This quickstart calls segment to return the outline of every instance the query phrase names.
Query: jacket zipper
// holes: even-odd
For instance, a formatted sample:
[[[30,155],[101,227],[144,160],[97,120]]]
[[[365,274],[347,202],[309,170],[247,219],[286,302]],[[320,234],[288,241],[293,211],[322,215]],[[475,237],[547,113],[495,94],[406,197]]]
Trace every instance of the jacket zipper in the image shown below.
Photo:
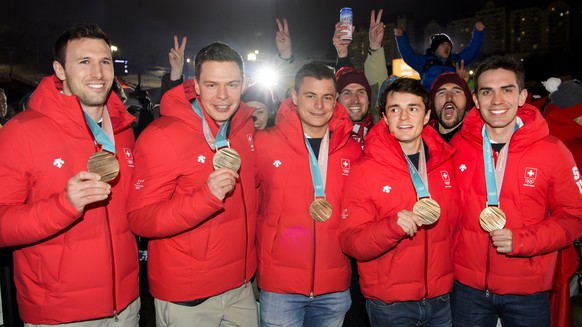
[[[248,219],[246,202],[242,180],[242,176],[241,179],[241,194],[243,201],[244,217],[245,217],[244,221],[245,227],[245,242],[244,253],[243,280],[244,285],[245,289],[247,286],[247,277],[246,272],[248,261],[247,252],[249,244],[248,229]]]
[[[106,219],[105,219],[108,232],[108,237],[107,239],[109,247],[112,273],[112,287],[113,309],[113,315],[117,323],[119,321],[117,309],[116,294],[115,266],[114,253],[112,243],[112,234],[107,207],[104,207]]]
[[[312,220],[313,233],[312,236],[312,275],[311,286],[310,297],[310,301],[313,301],[314,297],[314,289],[315,277],[316,249],[316,224],[315,220]]]
[[[425,289],[425,293],[424,298],[426,299],[428,296],[428,270],[428,233],[425,229],[424,231],[425,237],[425,250],[424,275]]]
[[[486,298],[488,298],[490,294],[490,292],[488,288],[488,278],[490,267],[490,252],[492,244],[488,243],[487,256],[486,268],[485,275],[485,294]]]

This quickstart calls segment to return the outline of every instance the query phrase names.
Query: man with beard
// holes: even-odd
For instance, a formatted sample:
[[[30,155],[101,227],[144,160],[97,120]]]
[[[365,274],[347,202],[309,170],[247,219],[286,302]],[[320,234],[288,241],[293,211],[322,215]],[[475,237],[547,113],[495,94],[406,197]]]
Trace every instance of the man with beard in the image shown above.
[[[137,327],[140,303],[138,284],[138,260],[135,239],[129,228],[126,204],[134,164],[132,157],[134,138],[130,125],[134,120],[118,97],[111,89],[114,78],[113,62],[109,38],[97,25],[76,25],[63,32],[55,44],[53,67],[55,74],[44,78],[33,93],[26,110],[10,120],[0,131],[0,246],[14,247],[14,276],[20,315],[26,326],[52,325],[101,326]]]
[[[432,120],[431,124],[438,132],[441,137],[448,143],[452,138],[461,128],[463,120],[466,114],[474,105],[471,93],[465,80],[456,73],[443,73],[437,77],[430,89],[430,98],[431,104],[436,120]]]
[[[373,119],[369,111],[371,100],[372,91],[365,74],[361,71],[351,67],[342,67],[336,74],[336,80],[338,92],[338,102],[345,107],[350,118],[354,125],[351,134],[354,139],[363,147],[364,138],[374,123]]]

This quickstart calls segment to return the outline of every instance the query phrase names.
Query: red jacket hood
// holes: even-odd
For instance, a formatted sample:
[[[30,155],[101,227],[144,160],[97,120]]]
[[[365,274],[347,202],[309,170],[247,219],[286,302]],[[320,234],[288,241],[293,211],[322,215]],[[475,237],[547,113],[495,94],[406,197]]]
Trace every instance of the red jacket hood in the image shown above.
[[[180,87],[176,87],[165,93],[161,100],[160,111],[160,115],[168,117],[173,117],[182,121],[195,130],[202,130],[201,118],[195,113],[191,106],[191,102],[198,97],[194,85],[194,80],[186,80]],[[239,107],[231,119],[231,129],[241,128],[252,114],[254,110],[241,101]],[[182,109],[190,106],[190,110],[184,110]],[[204,110],[203,104],[199,101],[200,106]]]
[[[63,83],[54,73],[53,75],[43,78],[39,85],[30,98],[29,106],[29,110],[37,112],[49,118],[54,121],[69,135],[80,138],[92,138],[86,123],[82,108],[80,104],[77,96],[69,96],[62,93],[63,89]],[[106,105],[111,119],[113,129],[116,134],[125,129],[129,128],[135,117],[128,113],[118,96],[112,91],[107,99]]]
[[[390,131],[385,123],[378,123],[372,129],[366,138],[364,149],[364,154],[372,158],[383,165],[408,172],[407,164],[401,164],[405,160],[403,151],[399,143]],[[434,167],[438,166],[445,161],[451,159],[456,150],[442,139],[438,134],[434,128],[427,124],[424,128],[421,135],[429,150],[427,168],[429,171]]]
[[[582,115],[582,103],[577,105],[565,108],[561,108],[554,104],[549,104],[545,107],[544,116],[547,121],[549,128],[551,134],[557,137],[564,142],[573,141],[573,140],[582,139],[582,126],[573,120]]]
[[[511,139],[511,146],[509,150],[511,152],[521,151],[530,145],[540,140],[549,135],[549,129],[547,124],[536,107],[528,104],[525,104],[517,110],[517,116],[523,121],[524,125],[515,132]],[[459,135],[467,140],[473,146],[481,148],[483,143],[482,130],[484,123],[479,111],[474,107],[467,115],[464,120],[462,129]]]
[[[277,113],[276,124],[286,140],[294,149],[301,151],[305,148],[305,144],[301,122],[297,113],[297,106],[293,103],[291,98],[287,98],[282,103]],[[329,152],[332,153],[345,146],[349,139],[344,136],[351,135],[353,124],[349,117],[345,108],[337,102],[334,108],[334,112],[328,126],[331,133],[329,148]]]

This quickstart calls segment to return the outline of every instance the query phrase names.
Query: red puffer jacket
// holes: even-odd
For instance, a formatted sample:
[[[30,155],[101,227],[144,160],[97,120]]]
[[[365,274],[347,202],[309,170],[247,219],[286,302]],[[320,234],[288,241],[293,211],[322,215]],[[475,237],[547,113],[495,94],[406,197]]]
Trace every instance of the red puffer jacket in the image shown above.
[[[528,294],[549,290],[552,286],[558,249],[566,247],[582,234],[582,181],[572,156],[563,143],[548,134],[548,126],[536,107],[526,104],[516,112],[525,125],[515,132],[511,138],[499,203],[508,218],[505,228],[513,230],[513,252],[506,254],[497,253],[491,242],[489,234],[479,227],[479,214],[485,208],[487,200],[484,172],[482,130],[484,123],[478,110],[474,109],[465,117],[462,130],[450,143],[458,149],[454,158],[456,179],[461,193],[462,208],[460,231],[457,235],[455,254],[455,278],[460,282],[475,289],[488,290],[498,294]]]
[[[412,211],[417,198],[403,151],[399,143],[389,131],[386,124],[382,123],[376,125],[368,135],[364,146],[366,155],[355,166],[346,186],[342,207],[346,215],[341,222],[340,242],[344,251],[358,260],[358,268],[362,293],[366,298],[377,299],[387,303],[398,301],[411,301],[439,296],[451,291],[453,283],[453,267],[452,263],[453,235],[458,219],[458,191],[453,175],[452,157],[455,150],[444,142],[432,127],[426,126],[421,135],[428,150],[428,158],[427,165],[429,194],[441,207],[440,219],[432,225],[420,227],[414,237],[408,237],[397,223],[397,213],[403,210]]]
[[[196,97],[194,81],[190,80],[164,94],[161,105],[161,117],[148,126],[137,141],[135,149],[136,166],[129,199],[130,221],[132,229],[136,234],[151,238],[148,249],[148,272],[151,292],[154,297],[166,301],[186,301],[213,296],[240,286],[254,275],[256,268],[256,255],[254,243],[256,224],[256,199],[254,162],[252,153],[255,149],[253,139],[255,129],[251,119],[252,109],[242,103],[231,120],[229,140],[231,146],[240,154],[242,163],[239,172],[239,178],[233,191],[222,202],[211,193],[206,183],[210,173],[214,171],[212,161],[214,154],[204,138],[201,118],[193,111],[190,100]]]
[[[361,155],[361,149],[358,143],[350,136],[352,125],[343,106],[337,104],[329,128],[331,132],[325,190],[326,198],[332,205],[332,216],[327,222],[314,222],[309,213],[309,207],[314,198],[314,191],[311,175],[308,152],[296,107],[289,98],[284,101],[279,110],[275,127],[257,133],[256,139],[257,151],[255,152],[261,196],[258,218],[257,241],[259,256],[258,282],[261,289],[271,292],[310,295],[318,295],[346,290],[349,286],[350,274],[349,260],[341,251],[337,232],[341,214],[340,203],[344,184],[353,164]]]
[[[15,117],[0,130],[0,230],[0,246],[17,246],[14,252],[15,278],[19,310],[23,321],[33,324],[56,324],[111,317],[125,308],[139,296],[137,247],[127,219],[126,201],[133,168],[132,150],[134,139],[130,125],[134,119],[125,109],[119,98],[112,93],[107,100],[107,107],[111,118],[120,170],[118,178],[112,182],[111,193],[108,200],[86,206],[82,215],[66,199],[65,188],[68,180],[78,172],[87,170],[87,161],[95,151],[93,136],[87,126],[78,98],[62,94],[62,83],[55,75],[43,79],[31,97],[28,109]]]

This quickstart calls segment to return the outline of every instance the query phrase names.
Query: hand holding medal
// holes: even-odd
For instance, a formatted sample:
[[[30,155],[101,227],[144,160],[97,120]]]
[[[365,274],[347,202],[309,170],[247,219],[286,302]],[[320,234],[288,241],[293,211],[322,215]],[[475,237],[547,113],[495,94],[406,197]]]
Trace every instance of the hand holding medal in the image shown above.
[[[418,200],[415,204],[413,208],[413,212],[418,215],[423,225],[430,225],[434,223],[439,219],[441,211],[439,204],[435,201],[429,197],[425,197]]]
[[[499,207],[495,206],[489,206],[481,211],[479,222],[481,227],[486,231],[490,232],[504,228],[506,222],[506,218],[505,214]]]
[[[439,204],[430,197],[428,190],[428,180],[425,155],[424,147],[424,143],[421,141],[418,166],[418,170],[414,165],[407,155],[404,155],[406,160],[409,171],[418,199],[413,208],[413,212],[419,217],[423,225],[431,225],[439,219],[441,212]]]
[[[218,150],[215,154],[213,158],[213,166],[215,170],[216,170],[222,167],[225,167],[232,170],[237,173],[241,165],[241,160],[240,156],[237,151],[231,148],[223,148]]]
[[[90,172],[100,175],[102,182],[109,182],[113,180],[118,176],[120,169],[119,164],[115,156],[116,151],[112,125],[107,109],[105,108],[103,112],[102,121],[103,127],[99,126],[91,117],[84,112],[87,124],[94,138],[95,145],[99,144],[101,146],[101,150],[92,154],[88,160],[87,169]]]
[[[101,182],[109,182],[116,178],[118,174],[120,169],[119,164],[114,154],[106,151],[99,151],[92,154],[89,159],[87,165],[88,171],[97,174],[101,177]]]

